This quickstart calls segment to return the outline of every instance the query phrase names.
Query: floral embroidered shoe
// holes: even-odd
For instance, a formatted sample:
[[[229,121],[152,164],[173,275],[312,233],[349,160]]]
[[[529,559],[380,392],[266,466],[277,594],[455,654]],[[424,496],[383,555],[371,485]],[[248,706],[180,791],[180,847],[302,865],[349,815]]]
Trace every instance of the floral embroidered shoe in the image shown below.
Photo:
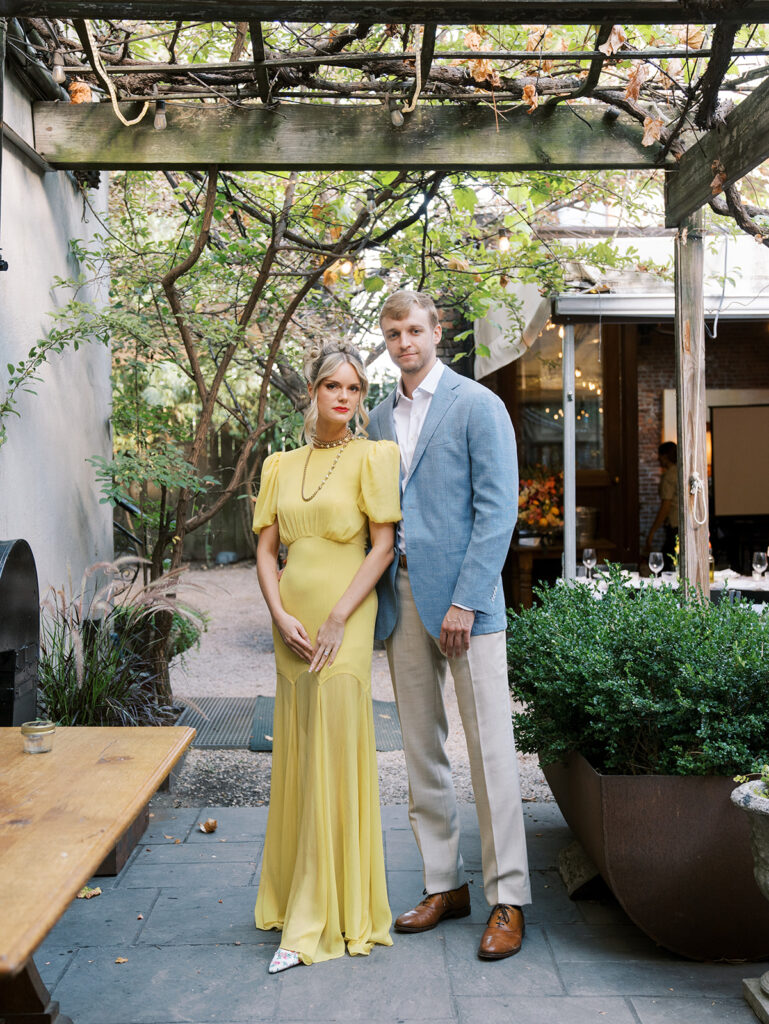
[[[278,973],[299,965],[301,961],[299,954],[291,950],[282,948],[278,948],[268,968],[268,973],[273,974]]]

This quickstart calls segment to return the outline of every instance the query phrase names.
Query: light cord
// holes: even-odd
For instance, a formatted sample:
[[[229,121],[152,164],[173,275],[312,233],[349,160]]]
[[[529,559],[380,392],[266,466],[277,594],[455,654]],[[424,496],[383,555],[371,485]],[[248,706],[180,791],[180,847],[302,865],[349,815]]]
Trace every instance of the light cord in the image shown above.
[[[415,87],[414,93],[411,100],[402,109],[403,114],[411,113],[415,109],[422,87],[421,64],[421,52],[423,32],[423,26],[418,26],[415,38],[415,68],[416,72]]]
[[[150,106],[150,102],[146,100],[139,115],[132,120],[127,120],[122,114],[119,108],[117,97],[113,84],[107,74],[100,57],[91,30],[90,24],[88,20],[84,20],[85,29],[91,46],[95,65],[95,69],[105,83],[110,96],[114,113],[124,126],[131,126],[140,122],[146,114]]]

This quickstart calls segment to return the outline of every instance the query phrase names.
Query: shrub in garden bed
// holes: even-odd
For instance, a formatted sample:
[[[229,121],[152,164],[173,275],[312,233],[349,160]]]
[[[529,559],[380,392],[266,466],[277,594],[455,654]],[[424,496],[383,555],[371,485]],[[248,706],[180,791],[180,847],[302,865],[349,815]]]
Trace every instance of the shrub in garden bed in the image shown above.
[[[79,594],[52,589],[42,606],[38,698],[38,712],[61,725],[168,725],[178,717],[178,706],[158,698],[147,652],[148,630],[153,616],[160,612],[173,614],[168,657],[184,651],[197,642],[205,623],[203,616],[177,600],[178,573],[137,588],[122,578],[120,563],[99,563],[86,570]],[[93,577],[102,577],[102,585],[96,588]]]
[[[664,586],[634,590],[625,585],[618,567],[609,568],[607,592],[599,599],[589,587],[577,584],[538,588],[538,605],[509,615],[508,658],[511,691],[525,707],[514,716],[518,748],[538,754],[543,765],[560,759],[572,751],[579,751],[598,772],[609,774],[732,775],[747,768],[757,771],[769,758],[769,614],[757,614],[746,601],[711,603]]]

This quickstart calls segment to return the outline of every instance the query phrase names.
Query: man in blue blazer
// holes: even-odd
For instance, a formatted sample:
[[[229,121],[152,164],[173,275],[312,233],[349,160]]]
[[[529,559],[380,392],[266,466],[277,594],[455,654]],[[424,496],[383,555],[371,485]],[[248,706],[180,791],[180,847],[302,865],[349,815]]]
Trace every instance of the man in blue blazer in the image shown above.
[[[409,817],[423,858],[426,899],[396,919],[396,931],[419,932],[434,928],[442,918],[468,916],[471,904],[459,848],[458,808],[445,745],[448,729],[443,693],[450,672],[466,737],[481,834],[484,890],[492,910],[478,950],[481,959],[502,959],[520,951],[524,929],[522,906],[531,902],[521,800],[508,690],[505,636],[506,615],[500,574],[517,516],[518,480],[514,432],[504,404],[485,387],[456,373],[436,359],[441,330],[434,301],[425,293],[401,291],[390,296],[381,309],[380,322],[388,352],[402,374],[396,389],[371,413],[370,438],[397,440],[401,453],[403,519],[398,529],[396,560],[380,582],[376,638],[385,640],[401,723],[409,782]]]

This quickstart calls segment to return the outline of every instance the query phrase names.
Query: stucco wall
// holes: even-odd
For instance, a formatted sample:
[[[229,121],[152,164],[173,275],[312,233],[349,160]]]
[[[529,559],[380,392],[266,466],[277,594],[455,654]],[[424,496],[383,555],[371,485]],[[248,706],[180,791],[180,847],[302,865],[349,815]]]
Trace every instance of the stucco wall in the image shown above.
[[[87,344],[78,351],[54,355],[42,370],[36,394],[21,394],[17,406],[20,416],[8,419],[8,440],[0,450],[0,539],[24,538],[30,543],[36,560],[41,594],[51,585],[62,586],[70,576],[76,583],[87,565],[112,556],[111,507],[100,503],[93,469],[85,460],[95,454],[110,456],[110,352],[101,344]],[[54,279],[77,277],[80,267],[69,251],[69,239],[91,240],[100,229],[96,218],[86,209],[72,177],[63,172],[44,173],[7,141],[3,148],[1,245],[10,269],[0,275],[0,390],[7,380],[6,364],[19,362],[45,333],[49,311],[65,305],[70,295],[63,289],[53,289]],[[4,102],[4,119],[29,145],[33,143],[30,101],[7,72]],[[102,188],[90,192],[91,201],[101,216],[107,211],[107,175],[102,175]],[[98,302],[106,301],[105,289],[81,289],[80,298]]]

